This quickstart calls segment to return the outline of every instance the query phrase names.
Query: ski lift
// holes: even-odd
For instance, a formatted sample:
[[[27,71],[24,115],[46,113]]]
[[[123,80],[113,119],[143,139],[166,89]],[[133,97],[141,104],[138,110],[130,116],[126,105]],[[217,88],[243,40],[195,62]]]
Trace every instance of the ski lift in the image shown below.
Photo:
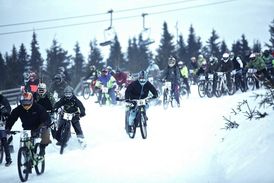
[[[139,44],[144,45],[146,46],[154,43],[155,41],[151,39],[150,38],[151,30],[150,28],[146,28],[145,25],[145,16],[149,15],[147,13],[143,13],[142,15],[143,19],[143,29],[141,33],[142,37],[142,42]]]
[[[115,36],[115,31],[113,27],[112,26],[112,16],[113,10],[109,10],[108,13],[110,13],[110,26],[106,29],[104,31],[104,42],[102,42],[101,41],[100,46],[107,46],[112,44]]]

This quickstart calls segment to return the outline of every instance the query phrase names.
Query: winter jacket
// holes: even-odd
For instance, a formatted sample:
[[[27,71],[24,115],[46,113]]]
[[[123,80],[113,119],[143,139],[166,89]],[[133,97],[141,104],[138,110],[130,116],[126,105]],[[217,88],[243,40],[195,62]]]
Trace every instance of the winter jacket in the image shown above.
[[[55,109],[57,109],[63,106],[64,106],[64,111],[68,113],[80,113],[80,117],[84,116],[86,115],[85,110],[85,108],[80,100],[74,95],[69,99],[66,97],[62,97],[59,101],[55,103],[54,108]]]
[[[189,76],[188,72],[188,68],[185,66],[183,66],[180,70],[181,77],[186,78],[188,78],[188,74]]]
[[[49,114],[48,114],[43,106],[34,102],[33,103],[30,109],[29,110],[25,110],[22,105],[20,105],[13,109],[10,116],[9,117],[6,124],[6,129],[10,130],[14,124],[18,119],[19,117],[21,120],[23,129],[26,130],[33,130],[37,129],[42,126],[50,126],[48,125],[52,122],[51,121]]]
[[[262,69],[266,69],[266,65],[263,59],[261,58],[263,57],[257,56],[254,60],[250,60],[246,66],[248,68],[254,68],[258,70],[259,71],[264,70]]]
[[[36,102],[41,105],[48,111],[53,111],[53,107],[55,103],[55,100],[52,94],[48,92],[46,92],[43,96],[39,95],[36,91],[33,96],[35,102]]]
[[[230,60],[229,60],[226,62],[225,62],[221,59],[220,63],[219,61],[218,71],[223,72],[231,72],[233,69],[233,62]]]
[[[0,95],[0,115],[9,115],[11,111],[11,107],[9,103],[8,99],[1,94]]]
[[[110,74],[105,75],[101,75],[98,79],[95,86],[99,88],[101,88],[102,85],[105,86],[110,89],[111,88],[115,87],[116,85],[116,81],[114,77],[109,73]]]
[[[174,67],[168,67],[164,70],[162,78],[163,79],[170,82],[177,84],[179,83],[180,77],[180,72],[178,67],[176,66],[172,66]]]
[[[150,91],[153,95],[153,98],[157,98],[158,97],[158,93],[155,87],[148,81],[142,86],[139,82],[140,81],[136,80],[132,82],[131,82],[126,89],[125,94],[125,99],[127,100],[138,99],[142,99],[147,98]]]
[[[127,83],[127,74],[123,72],[118,72],[114,74],[114,77],[118,85],[120,86],[125,83]]]

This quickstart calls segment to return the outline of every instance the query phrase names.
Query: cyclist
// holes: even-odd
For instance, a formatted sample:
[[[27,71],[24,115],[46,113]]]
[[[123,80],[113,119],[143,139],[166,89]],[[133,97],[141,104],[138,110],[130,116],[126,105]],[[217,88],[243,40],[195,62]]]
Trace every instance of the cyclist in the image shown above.
[[[190,67],[189,72],[190,70],[190,76],[193,78],[191,78],[193,82],[194,85],[195,83],[196,85],[197,81],[196,73],[199,68],[198,61],[197,63],[196,57],[191,57]]]
[[[171,92],[174,96],[177,103],[177,106],[180,107],[179,92],[179,91],[180,73],[179,68],[176,64],[176,60],[175,58],[171,56],[168,60],[168,67],[164,70],[163,74],[162,81],[166,81],[171,82]]]
[[[220,62],[219,63],[218,67],[218,71],[223,72],[226,74],[227,86],[230,91],[232,88],[231,73],[231,72],[233,69],[233,63],[229,58],[229,53],[224,53],[222,56],[222,58]]]
[[[80,118],[85,116],[86,115],[85,110],[85,108],[81,101],[75,96],[73,92],[73,88],[71,86],[67,86],[64,90],[64,95],[59,101],[55,103],[54,107],[54,111],[56,111],[60,108],[63,107],[64,111],[68,113],[70,113],[79,114],[72,118],[72,125],[77,136],[78,140],[78,141],[81,145],[85,146],[84,137],[82,129],[80,123]],[[59,127],[62,126],[62,125],[64,121],[60,119],[59,123]],[[61,143],[57,142],[57,146],[58,145]],[[57,133],[61,132],[59,131],[59,129]]]
[[[10,153],[9,145],[7,135],[5,128],[5,124],[7,119],[10,114],[11,110],[11,107],[8,100],[0,93],[0,137],[1,143],[4,149],[6,159],[6,163],[5,165],[6,167],[10,165],[12,162],[11,156]]]
[[[149,82],[147,78],[147,74],[145,71],[141,71],[138,75],[138,79],[130,83],[127,88],[125,92],[125,101],[127,102],[131,102],[131,100],[136,99],[143,99],[148,97],[150,91],[153,94],[152,98],[156,98],[158,97],[158,93],[156,89],[153,85],[153,84]],[[132,130],[133,121],[136,117],[135,106],[137,104],[133,103],[134,105],[130,110],[130,114],[128,119],[127,121],[129,126],[129,130]]]
[[[98,101],[100,101],[102,97],[102,86],[104,86],[108,88],[108,93],[111,99],[112,104],[116,105],[115,104],[117,103],[116,99],[115,90],[117,86],[116,80],[109,71],[109,69],[107,68],[103,68],[102,71],[101,75],[98,79],[95,86],[97,88],[98,96]]]
[[[48,114],[43,106],[34,102],[33,101],[33,97],[32,93],[28,92],[26,92],[22,94],[20,101],[20,105],[13,109],[7,121],[6,128],[7,132],[11,130],[15,122],[20,118],[24,130],[31,130],[33,136],[37,135],[41,130],[42,139],[40,143],[40,149],[39,156],[44,156],[45,154],[45,149],[48,144],[51,143],[50,138],[50,134],[48,128],[48,127],[51,123],[51,120],[49,114]]]
[[[63,78],[61,74],[56,74],[53,79],[52,82],[50,89],[50,92],[53,93],[54,93],[55,90],[58,95],[58,98],[61,98],[63,96],[63,92],[66,86],[67,88],[68,84]]]
[[[91,81],[90,85],[92,90],[91,92],[93,93],[91,93],[92,97],[94,95],[95,87],[96,80],[98,79],[98,75],[99,75],[98,71],[96,69],[95,65],[91,65],[89,68],[89,70],[86,76],[86,78],[85,76],[83,80],[85,80],[83,81],[90,79]]]
[[[44,107],[47,111],[48,112],[53,112],[53,105],[55,104],[55,100],[53,96],[50,92],[47,91],[47,87],[45,83],[39,83],[38,86],[38,90],[33,95],[34,101],[38,103]]]
[[[188,92],[187,95],[189,95],[191,93],[189,84],[188,79],[188,74],[189,76],[188,71],[188,69],[186,65],[183,61],[179,61],[178,64],[178,66],[180,70],[180,76],[183,80],[183,81],[186,86],[187,92]]]
[[[250,60],[246,66],[248,68],[253,68],[257,69],[256,75],[259,76],[262,74],[263,74],[263,77],[267,79],[270,83],[272,86],[272,87],[274,86],[274,82],[267,71],[267,69],[266,65],[264,61],[260,55],[256,55],[255,53],[252,53],[249,58],[250,58]],[[259,88],[259,83],[256,79],[256,88]]]
[[[262,58],[265,62],[267,69],[273,79],[274,76],[274,67],[273,62],[274,64],[274,58],[271,54],[270,50],[266,50],[268,49],[264,50],[263,55],[262,53]]]
[[[65,68],[66,67],[60,66],[62,67],[58,67],[57,71],[58,72],[56,73],[61,75],[63,80],[65,80],[68,84],[71,80],[71,79],[68,73]]]
[[[159,78],[160,72],[159,66],[156,64],[154,60],[150,60],[149,63],[149,65],[146,70],[148,77],[153,77],[154,79],[155,80]]]

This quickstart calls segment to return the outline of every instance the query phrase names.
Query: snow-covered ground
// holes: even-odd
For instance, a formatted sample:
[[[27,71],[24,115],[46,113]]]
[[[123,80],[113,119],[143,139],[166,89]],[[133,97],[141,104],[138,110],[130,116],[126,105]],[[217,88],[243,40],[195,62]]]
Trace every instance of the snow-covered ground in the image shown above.
[[[88,145],[86,149],[81,149],[74,134],[71,139],[63,155],[59,155],[59,147],[53,142],[46,150],[46,169],[44,174],[37,176],[35,172],[30,175],[28,182],[39,183],[43,182],[58,183],[64,182],[69,183],[81,182],[104,183],[204,183],[269,183],[274,182],[274,155],[274,133],[273,110],[269,108],[262,110],[270,113],[267,117],[260,120],[247,120],[243,114],[235,116],[231,111],[237,108],[238,103],[247,98],[252,109],[257,102],[250,97],[254,92],[241,93],[239,92],[232,96],[226,96],[219,98],[200,98],[197,93],[197,88],[192,85],[192,93],[189,98],[183,100],[180,108],[170,108],[165,110],[160,106],[151,106],[148,111],[148,138],[143,140],[138,129],[135,139],[130,139],[124,129],[124,116],[125,110],[123,106],[107,107],[99,107],[93,99],[85,100],[80,97],[86,108],[87,115],[80,120]],[[12,155],[13,163],[10,167],[5,167],[2,163],[0,167],[0,182],[7,182],[11,183],[20,182],[16,166],[19,135],[14,135],[14,141],[15,151]],[[224,130],[225,122],[223,116],[239,123],[239,128],[230,130]],[[18,121],[12,130],[20,129],[20,121]],[[264,92],[262,89],[255,92]]]

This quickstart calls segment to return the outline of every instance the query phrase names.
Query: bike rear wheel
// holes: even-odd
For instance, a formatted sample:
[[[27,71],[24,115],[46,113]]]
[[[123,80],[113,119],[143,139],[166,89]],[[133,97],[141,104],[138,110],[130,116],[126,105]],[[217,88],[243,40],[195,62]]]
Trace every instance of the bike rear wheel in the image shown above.
[[[88,99],[89,99],[91,92],[91,91],[89,86],[85,86],[83,89],[83,98],[87,100]]]
[[[41,158],[43,159],[36,160],[35,159],[36,163],[34,167],[35,167],[36,174],[39,175],[43,174],[45,169],[45,157]],[[34,152],[36,154],[38,154],[40,150],[40,143],[36,143],[35,145]]]
[[[17,165],[18,169],[19,177],[22,182],[26,182],[28,179],[29,174],[32,167],[31,166],[30,157],[27,147],[20,147],[19,151],[18,152]]]

